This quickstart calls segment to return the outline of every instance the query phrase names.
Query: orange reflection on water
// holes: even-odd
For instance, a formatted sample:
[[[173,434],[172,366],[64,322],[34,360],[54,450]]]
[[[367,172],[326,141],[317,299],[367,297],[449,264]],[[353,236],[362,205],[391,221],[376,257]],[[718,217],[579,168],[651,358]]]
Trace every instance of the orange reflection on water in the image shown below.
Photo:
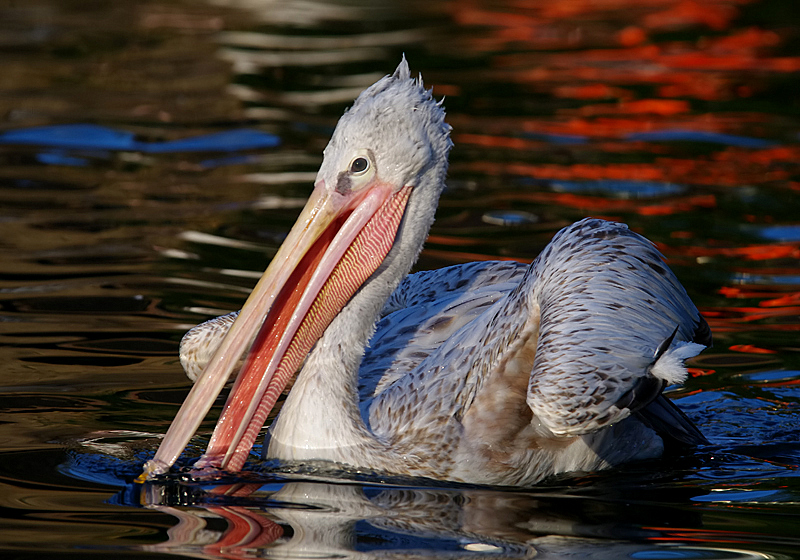
[[[464,170],[492,175],[506,174],[544,180],[598,180],[661,181],[690,186],[728,187],[769,183],[795,189],[800,168],[800,146],[772,146],[762,139],[763,131],[777,125],[780,118],[742,106],[718,103],[756,96],[775,87],[768,80],[800,70],[800,57],[782,53],[792,34],[757,27],[744,16],[752,0],[660,0],[634,4],[627,0],[568,0],[556,3],[510,1],[495,3],[468,1],[448,5],[452,18],[461,25],[481,27],[481,32],[463,39],[467,51],[488,54],[490,71],[484,76],[502,88],[504,83],[552,100],[552,113],[519,115],[507,120],[453,117],[456,144],[512,151],[503,166],[473,159]],[[631,211],[646,216],[667,215],[715,205],[711,198],[646,205]],[[744,259],[761,260],[796,256],[794,247],[754,247],[741,249]],[[552,202],[589,210],[620,209],[619,205],[566,197]],[[667,134],[658,139],[638,140],[636,133],[686,132],[680,142],[700,142],[696,151],[691,144],[676,145]],[[547,152],[560,151],[570,163],[553,163]],[[586,152],[606,154],[613,163],[597,163]],[[565,141],[542,139],[542,135],[564,135]],[[738,138],[727,139],[714,135],[732,135]]]
[[[730,257],[753,261],[762,261],[787,258],[795,259],[800,258],[800,242],[785,242],[787,243],[764,244],[756,244],[737,247],[707,247],[691,246],[671,248],[669,251],[694,258],[703,257]]]
[[[729,299],[763,299],[754,306],[727,307],[717,313],[718,318],[723,316],[728,327],[732,323],[744,323],[748,324],[761,321],[768,322],[759,326],[760,330],[773,330],[787,332],[800,331],[800,326],[796,321],[800,314],[800,292],[795,291],[784,293],[785,288],[779,285],[775,286],[768,285],[755,287],[741,286],[724,286],[719,289],[718,293]],[[761,349],[751,345],[738,345],[729,349],[734,351],[754,353],[773,353],[772,350]],[[799,274],[800,270],[781,270],[785,274]],[[763,275],[768,272],[762,271]]]
[[[760,306],[765,307],[774,307],[792,305],[800,305],[800,292],[795,292],[790,294],[782,296],[781,297],[763,301],[759,303]]]
[[[701,377],[715,374],[717,370],[713,369],[707,368],[687,367],[686,369],[691,377]]]
[[[692,1],[681,1],[661,11],[651,14],[644,18],[644,24],[651,28],[673,29],[695,25],[705,25],[716,30],[725,29],[737,14],[737,10],[729,2],[711,2],[699,3]]]
[[[647,529],[658,532],[662,535],[654,537],[649,537],[648,540],[669,542],[677,540],[688,542],[696,542],[706,544],[710,543],[727,544],[747,544],[760,535],[757,533],[732,530],[718,530],[705,528],[701,529],[684,528],[677,530],[671,527],[656,527],[644,526],[643,529]],[[734,507],[744,507],[742,506],[731,506]]]
[[[758,347],[754,345],[748,344],[741,344],[739,345],[733,345],[729,346],[729,350],[737,352],[749,353],[760,354],[774,354],[778,353],[774,350]]]

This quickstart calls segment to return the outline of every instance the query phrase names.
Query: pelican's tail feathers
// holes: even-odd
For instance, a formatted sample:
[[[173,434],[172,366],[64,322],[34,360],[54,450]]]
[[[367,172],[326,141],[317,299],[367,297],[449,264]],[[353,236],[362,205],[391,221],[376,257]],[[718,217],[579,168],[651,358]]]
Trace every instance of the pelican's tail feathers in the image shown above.
[[[662,394],[645,407],[634,413],[637,418],[657,433],[667,444],[676,444],[684,446],[696,446],[709,444],[709,442],[687,416],[669,399]]]
[[[659,379],[665,381],[668,385],[675,384],[682,384],[688,376],[687,370],[684,364],[684,360],[697,356],[706,346],[692,342],[685,342],[681,341],[674,344],[674,346],[661,352],[653,364],[650,369],[650,374]]]

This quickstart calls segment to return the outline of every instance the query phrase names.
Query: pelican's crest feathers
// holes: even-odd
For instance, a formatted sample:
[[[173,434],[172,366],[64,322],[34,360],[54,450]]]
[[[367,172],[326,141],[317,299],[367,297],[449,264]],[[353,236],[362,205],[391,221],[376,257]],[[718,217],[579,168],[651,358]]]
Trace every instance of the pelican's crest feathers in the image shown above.
[[[451,127],[445,122],[445,109],[433,98],[432,91],[425,89],[421,78],[415,79],[411,77],[407,61],[403,58],[394,73],[384,77],[362,92],[341,118],[328,145],[324,152],[325,158],[317,178],[334,176],[349,163],[352,154],[359,150],[368,149],[373,153],[384,180],[405,184],[436,161],[446,160],[452,145],[450,138]]]

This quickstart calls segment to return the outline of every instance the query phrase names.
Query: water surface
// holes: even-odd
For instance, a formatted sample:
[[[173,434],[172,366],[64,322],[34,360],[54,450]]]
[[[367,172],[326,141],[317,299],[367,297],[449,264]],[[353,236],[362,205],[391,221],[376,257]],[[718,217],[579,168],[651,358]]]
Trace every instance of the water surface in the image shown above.
[[[92,2],[35,0],[0,7],[0,330],[4,369],[0,379],[0,544],[4,557],[191,556],[210,558],[384,556],[635,558],[639,559],[797,557],[800,490],[800,264],[800,41],[797,9],[791,1],[417,2]],[[254,459],[246,476],[216,481],[194,481],[179,474],[144,488],[131,483],[163,434],[189,388],[176,357],[184,331],[207,318],[238,308],[303,206],[337,117],[358,92],[395,67],[403,53],[445,103],[455,142],[448,185],[418,270],[481,259],[532,260],[559,228],[587,215],[623,221],[658,245],[713,329],[716,345],[691,362],[691,379],[670,394],[707,435],[710,445],[690,453],[605,472],[563,476],[530,489],[467,487],[307,465],[291,469]],[[219,407],[203,425],[188,454],[200,453]]]

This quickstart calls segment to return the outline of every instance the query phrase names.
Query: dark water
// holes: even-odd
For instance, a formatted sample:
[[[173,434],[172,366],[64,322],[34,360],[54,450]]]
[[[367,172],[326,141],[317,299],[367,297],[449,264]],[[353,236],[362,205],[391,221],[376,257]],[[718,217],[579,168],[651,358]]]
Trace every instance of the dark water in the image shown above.
[[[0,335],[3,369],[0,375],[0,549],[4,558],[187,555],[201,557],[463,556],[569,558],[800,558],[800,74],[800,12],[791,0],[483,2],[135,2],[33,1],[0,4]],[[254,463],[249,476],[210,483],[177,479],[143,488],[130,482],[156,445],[188,389],[176,356],[178,341],[189,326],[238,307],[302,207],[336,118],[361,89],[395,67],[402,53],[446,102],[455,140],[449,184],[419,270],[489,257],[532,260],[560,227],[587,215],[623,221],[657,243],[714,329],[715,346],[693,361],[689,382],[671,394],[712,442],[697,452],[602,473],[559,478],[532,489],[466,488],[307,468],[292,472]],[[214,421],[210,418],[193,445],[199,450]]]

